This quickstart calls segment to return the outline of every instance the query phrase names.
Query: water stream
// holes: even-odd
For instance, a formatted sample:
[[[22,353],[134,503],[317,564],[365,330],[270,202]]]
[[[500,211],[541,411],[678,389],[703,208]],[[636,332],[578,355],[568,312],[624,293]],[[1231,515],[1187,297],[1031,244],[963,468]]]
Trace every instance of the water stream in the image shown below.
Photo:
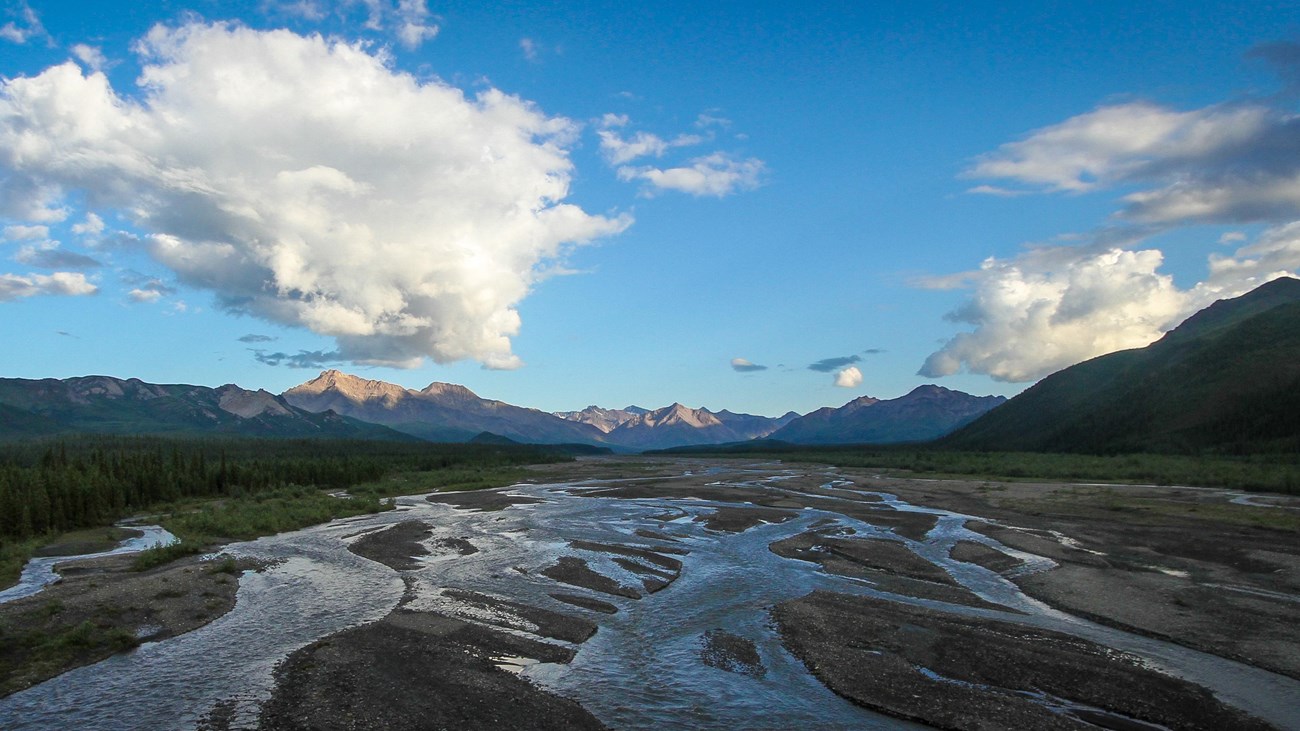
[[[346,546],[359,535],[413,518],[433,527],[424,568],[406,574],[417,581],[412,609],[435,610],[474,621],[484,619],[484,609],[447,595],[445,589],[469,590],[568,613],[584,612],[551,598],[551,592],[588,593],[539,574],[562,555],[581,555],[593,569],[631,587],[641,581],[605,553],[574,550],[569,541],[666,545],[635,535],[639,528],[669,535],[685,550],[680,578],[666,589],[639,599],[591,594],[620,608],[617,614],[597,617],[600,629],[566,666],[511,658],[510,670],[578,702],[612,728],[747,729],[751,728],[884,729],[920,727],[866,711],[831,693],[784,649],[768,615],[769,606],[820,589],[876,596],[1063,631],[1135,653],[1157,667],[1206,685],[1228,700],[1285,728],[1300,728],[1300,682],[1189,649],[1107,628],[1055,611],[1030,598],[1000,574],[948,558],[956,541],[976,541],[1030,561],[1030,571],[1048,567],[1051,561],[1010,549],[964,527],[966,516],[909,505],[890,495],[860,491],[844,480],[827,479],[827,497],[786,522],[760,525],[738,534],[711,532],[694,518],[711,512],[721,504],[699,499],[614,499],[590,495],[591,483],[516,486],[513,491],[542,501],[493,512],[467,511],[413,497],[397,499],[398,509],[226,547],[227,553],[276,562],[262,573],[244,573],[234,610],[205,627],[69,673],[0,701],[0,729],[74,728],[92,730],[190,728],[218,702],[234,703],[234,728],[255,727],[259,706],[271,695],[273,666],[294,650],[335,631],[385,616],[403,596],[404,583],[394,570],[350,553]],[[1019,613],[965,608],[882,593],[863,581],[826,574],[810,563],[778,557],[767,546],[817,525],[851,529],[857,536],[899,540],[981,597]],[[914,541],[834,511],[837,501],[872,496],[898,509],[937,513],[941,519],[924,540]],[[760,676],[729,673],[701,662],[702,635],[717,628],[754,642],[766,672]],[[776,467],[727,481],[775,489],[791,474]],[[480,550],[470,555],[439,548],[443,539],[464,539]]]
[[[156,525],[133,525],[129,528],[142,531],[142,535],[126,539],[113,549],[97,553],[71,556],[52,556],[31,558],[25,566],[18,581],[14,586],[0,592],[0,604],[36,594],[49,585],[57,582],[60,578],[55,569],[58,564],[122,554],[140,552],[159,545],[168,545],[178,540],[171,533]]]

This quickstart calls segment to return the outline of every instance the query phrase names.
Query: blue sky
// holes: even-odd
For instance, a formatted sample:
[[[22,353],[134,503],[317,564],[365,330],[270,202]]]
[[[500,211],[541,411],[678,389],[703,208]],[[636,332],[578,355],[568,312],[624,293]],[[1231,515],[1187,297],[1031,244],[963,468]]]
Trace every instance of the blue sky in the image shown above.
[[[668,3],[494,4],[381,0],[260,2],[3,3],[0,18],[0,333],[0,375],[33,378],[93,374],[282,391],[330,367],[418,388],[434,380],[463,383],[483,396],[550,410],[672,403],[768,414],[838,405],[860,395],[894,398],[927,381],[974,393],[1015,394],[1051,371],[1114,349],[1142,346],[1195,310],[1300,267],[1299,5],[1292,3]]]

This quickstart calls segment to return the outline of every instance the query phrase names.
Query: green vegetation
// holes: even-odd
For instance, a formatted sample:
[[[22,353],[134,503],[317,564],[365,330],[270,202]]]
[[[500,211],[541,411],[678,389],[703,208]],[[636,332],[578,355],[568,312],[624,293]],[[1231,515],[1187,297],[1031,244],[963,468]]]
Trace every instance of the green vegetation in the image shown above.
[[[142,569],[202,551],[206,545],[223,540],[240,540],[304,527],[338,518],[387,509],[382,497],[437,490],[475,489],[506,484],[521,477],[521,465],[572,459],[542,447],[520,445],[415,443],[332,440],[180,439],[159,437],[86,436],[0,444],[0,588],[14,582],[23,563],[39,548],[67,531],[108,526],[124,517],[143,512],[164,514],[159,522],[183,540],[178,544],[146,551],[136,565]]]
[[[1247,457],[1144,454],[1108,455],[956,451],[924,446],[799,446],[770,443],[718,448],[687,448],[665,452],[678,454],[761,457],[792,462],[829,463],[840,467],[914,473],[931,477],[978,477],[1002,480],[1078,481],[1196,486],[1300,494],[1300,457],[1277,455]]]
[[[4,696],[72,667],[136,647],[141,643],[132,633],[106,622],[93,622],[88,620],[74,625],[53,625],[41,628],[11,628],[0,625],[0,668],[5,669],[0,675],[0,696]],[[57,606],[49,609],[51,617],[62,611]]]

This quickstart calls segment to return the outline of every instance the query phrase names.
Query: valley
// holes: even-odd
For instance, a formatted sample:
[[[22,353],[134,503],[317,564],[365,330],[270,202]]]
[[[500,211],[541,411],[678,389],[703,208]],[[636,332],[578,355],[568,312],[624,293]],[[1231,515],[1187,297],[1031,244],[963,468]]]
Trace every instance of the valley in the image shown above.
[[[223,547],[222,554],[264,568],[240,574],[234,608],[197,630],[155,642],[0,699],[0,723],[7,728],[127,728],[123,718],[161,728],[331,728],[397,726],[413,718],[464,729],[528,724],[540,728],[753,727],[870,728],[1015,726],[1145,728],[1288,728],[1300,724],[1300,645],[1288,632],[1300,606],[1300,499],[1215,489],[926,479],[862,469],[699,457],[591,457],[528,468],[526,480],[508,488],[399,497],[395,509]],[[1011,665],[982,659],[1016,657]]]

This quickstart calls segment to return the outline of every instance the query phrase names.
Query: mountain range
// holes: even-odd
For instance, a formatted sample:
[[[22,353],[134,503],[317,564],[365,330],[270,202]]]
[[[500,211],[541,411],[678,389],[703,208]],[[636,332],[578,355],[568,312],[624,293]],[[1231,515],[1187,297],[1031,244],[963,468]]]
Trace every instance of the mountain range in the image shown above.
[[[769,435],[772,440],[801,444],[833,444],[923,442],[933,440],[969,423],[1008,400],[1001,396],[975,396],[934,385],[922,385],[904,396],[890,400],[882,400],[867,396],[858,398],[839,408],[821,408],[794,420]]]
[[[0,379],[0,439],[67,433],[156,434],[191,435],[213,434],[237,436],[354,438],[359,439],[411,440],[409,436],[381,426],[344,417],[333,412],[315,413],[292,406],[285,399],[262,390],[250,391],[231,384],[215,388],[182,384],[162,385],[102,376],[90,376],[58,380]]]
[[[1108,354],[1074,365],[1047,377],[1012,400],[942,440],[941,445],[964,449],[1112,453],[1138,452],[1189,453],[1208,451],[1244,454],[1266,452],[1300,454],[1300,280],[1284,277],[1270,282],[1238,298],[1222,300],[1197,313],[1147,347]]]
[[[845,441],[910,441],[938,436],[968,420],[972,410],[992,408],[1002,397],[979,398],[935,386],[923,387],[893,402],[864,397],[837,409],[821,409],[803,418],[794,412],[772,417],[686,407],[679,403],[653,410],[632,406],[622,409],[587,408],[576,412],[550,413],[479,397],[464,386],[437,382],[418,390],[329,370],[279,396],[263,391],[248,391],[232,384],[215,389],[190,385],[160,385],[99,375],[57,380],[0,379],[0,439],[63,433],[222,434],[277,437],[413,438],[445,442],[490,441],[590,445],[630,451],[739,442],[775,436],[802,443],[841,443]]]

